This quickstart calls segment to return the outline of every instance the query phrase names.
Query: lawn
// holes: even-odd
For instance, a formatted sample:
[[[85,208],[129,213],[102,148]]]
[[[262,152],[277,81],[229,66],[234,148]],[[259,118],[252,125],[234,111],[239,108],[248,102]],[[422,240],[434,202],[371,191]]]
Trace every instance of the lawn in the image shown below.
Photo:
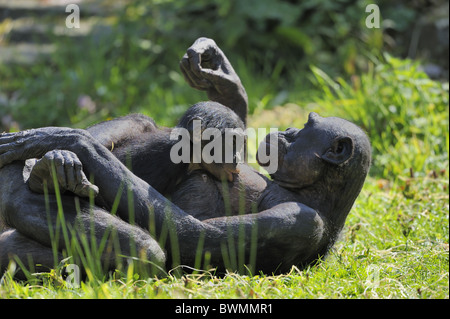
[[[420,62],[401,59],[386,53],[375,54],[364,50],[365,60],[361,64],[353,46],[364,42],[348,36],[349,41],[340,47],[339,58],[346,60],[331,64],[343,64],[353,70],[350,66],[364,64],[362,68],[350,73],[325,67],[323,61],[332,61],[333,53],[317,54],[313,50],[305,58],[308,64],[285,65],[283,59],[274,57],[274,51],[260,52],[255,48],[251,53],[265,62],[251,60],[252,55],[230,58],[249,95],[249,127],[285,129],[290,126],[302,128],[309,112],[314,111],[323,116],[337,116],[353,121],[366,131],[372,143],[373,161],[369,176],[348,217],[340,238],[324,260],[303,270],[294,267],[284,275],[238,273],[231,271],[219,277],[212,269],[200,269],[190,274],[179,268],[166,271],[163,276],[141,276],[130,266],[105,275],[92,269],[76,288],[61,275],[61,267],[38,274],[30,273],[27,281],[14,280],[12,276],[16,266],[13,262],[0,280],[0,299],[31,298],[105,299],[110,298],[190,298],[195,299],[240,298],[258,299],[271,298],[331,298],[354,299],[392,298],[449,299],[449,82],[431,80],[422,70]],[[125,26],[118,24],[117,33],[100,39],[89,38],[75,44],[74,40],[59,39],[58,50],[46,62],[29,65],[0,65],[1,95],[8,103],[0,106],[0,119],[13,118],[12,130],[51,125],[85,127],[95,122],[131,112],[140,112],[150,116],[163,125],[173,125],[188,106],[206,98],[203,94],[189,88],[178,71],[176,63],[190,43],[181,43],[179,32],[166,20],[171,34],[166,34],[143,20],[156,21],[167,14],[174,19],[175,11],[162,11],[152,16],[126,9],[122,15],[131,15]],[[290,41],[297,36],[306,41],[307,34],[288,33],[294,29],[285,28]],[[138,32],[156,29],[151,42]],[[354,24],[361,19],[357,10]],[[316,38],[311,38],[311,51],[314,46]],[[323,19],[329,16],[324,8]],[[329,32],[336,31],[331,23]]]
[[[370,178],[349,217],[341,238],[327,259],[319,264],[302,271],[293,267],[289,273],[276,276],[258,274],[253,276],[229,273],[224,277],[216,277],[212,271],[203,271],[196,274],[186,274],[180,277],[170,273],[162,278],[139,278],[131,272],[111,274],[110,278],[94,278],[81,283],[80,288],[70,288],[64,280],[55,273],[40,274],[41,282],[16,282],[7,275],[3,276],[0,288],[0,298],[188,298],[212,299],[217,298],[401,298],[448,298],[448,179],[438,176],[409,179],[404,182],[388,182]]]
[[[203,299],[220,298],[448,298],[449,268],[448,249],[449,223],[448,168],[448,94],[446,85],[428,80],[409,61],[391,60],[391,65],[383,64],[376,73],[361,78],[362,85],[357,89],[333,86],[338,92],[326,92],[302,106],[292,103],[256,111],[250,116],[249,125],[256,127],[275,126],[282,129],[289,125],[302,126],[310,109],[325,115],[346,115],[351,118],[351,109],[345,110],[346,105],[360,104],[361,109],[352,111],[365,115],[361,121],[353,117],[361,126],[368,125],[366,129],[371,137],[374,151],[374,163],[369,177],[348,218],[340,239],[326,259],[318,264],[302,271],[294,267],[286,274],[275,276],[264,274],[241,274],[230,272],[223,277],[216,276],[213,269],[202,270],[194,274],[188,274],[171,270],[163,277],[141,278],[130,269],[114,272],[105,277],[91,276],[77,288],[70,287],[57,270],[37,275],[38,280],[14,281],[8,273],[3,276],[0,287],[0,298],[199,298]],[[421,132],[409,122],[404,122],[405,116],[381,118],[370,107],[381,107],[387,103],[393,106],[406,102],[417,109],[398,111],[426,117]],[[376,121],[384,123],[386,131],[397,131],[399,136],[386,143],[378,125],[371,125]],[[407,101],[396,95],[397,89],[410,87],[416,90]],[[421,81],[415,82],[410,78],[403,82],[396,78],[404,72],[404,65],[409,64],[409,73]],[[386,90],[384,86],[376,88],[387,75],[391,77],[393,91]],[[365,89],[377,90],[373,96],[363,93]],[[432,144],[437,138],[442,142],[438,145]],[[325,84],[321,90],[330,89]],[[370,79],[370,86],[364,83]]]

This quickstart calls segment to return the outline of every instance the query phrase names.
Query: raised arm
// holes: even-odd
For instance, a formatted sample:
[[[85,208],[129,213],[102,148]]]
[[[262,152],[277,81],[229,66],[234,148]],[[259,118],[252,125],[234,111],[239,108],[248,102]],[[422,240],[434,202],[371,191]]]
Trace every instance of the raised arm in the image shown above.
[[[230,108],[237,113],[246,126],[247,111],[248,109],[248,100],[246,92],[237,74],[223,52],[217,45],[214,40],[206,38],[199,38],[194,43],[187,51],[180,63],[180,68],[186,80],[190,86],[196,89],[206,91],[209,99],[220,103]]]
[[[269,272],[288,269],[292,265],[310,262],[317,257],[316,252],[323,235],[323,222],[315,211],[304,205],[296,203],[284,203],[261,213],[211,219],[202,222],[189,215],[170,202],[145,182],[134,175],[103,146],[85,131],[60,128],[43,128],[17,133],[8,133],[0,135],[0,167],[13,161],[44,156],[47,151],[55,148],[68,150],[77,154],[87,174],[93,176],[101,197],[111,205],[119,194],[118,216],[131,223],[135,223],[146,229],[154,227],[158,237],[167,229],[170,240],[166,242],[165,248],[170,251],[169,258],[179,252],[178,259],[181,264],[194,266],[198,249],[202,250],[202,255],[210,255],[210,263],[214,266],[227,266],[226,259],[232,264],[233,256],[237,256],[239,265],[252,260],[256,270]],[[175,242],[178,248],[173,250]]]

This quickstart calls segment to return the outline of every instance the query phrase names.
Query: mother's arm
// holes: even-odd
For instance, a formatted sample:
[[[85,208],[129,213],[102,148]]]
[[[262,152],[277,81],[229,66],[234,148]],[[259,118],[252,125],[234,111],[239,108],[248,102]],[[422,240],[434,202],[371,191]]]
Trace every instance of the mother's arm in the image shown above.
[[[161,234],[166,226],[172,240],[176,235],[177,241],[168,242],[166,247],[169,251],[175,242],[178,246],[179,263],[193,266],[199,242],[203,244],[203,253],[209,252],[211,265],[224,265],[224,256],[232,257],[232,251],[244,258],[240,263],[248,263],[250,256],[256,256],[256,270],[274,271],[281,264],[286,267],[313,259],[323,234],[323,222],[315,211],[304,205],[297,203],[284,203],[261,213],[211,219],[202,222],[189,215],[170,202],[152,187],[129,171],[109,150],[98,142],[87,131],[72,129],[50,127],[14,133],[7,133],[0,135],[0,167],[14,161],[43,156],[48,151],[54,149],[68,150],[77,154],[87,174],[93,176],[94,182],[99,188],[99,195],[111,206],[119,195],[118,215],[123,219],[147,229],[152,226],[156,231],[157,235]]]

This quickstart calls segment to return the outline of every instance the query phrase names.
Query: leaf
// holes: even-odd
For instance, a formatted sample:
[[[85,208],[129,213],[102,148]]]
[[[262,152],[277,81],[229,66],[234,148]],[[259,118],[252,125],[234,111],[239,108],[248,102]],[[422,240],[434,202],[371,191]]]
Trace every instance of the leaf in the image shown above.
[[[293,44],[297,46],[302,48],[307,55],[311,55],[314,51],[313,48],[313,44],[311,39],[306,33],[302,32],[299,28],[295,27],[287,26],[280,26],[276,28],[276,34]]]

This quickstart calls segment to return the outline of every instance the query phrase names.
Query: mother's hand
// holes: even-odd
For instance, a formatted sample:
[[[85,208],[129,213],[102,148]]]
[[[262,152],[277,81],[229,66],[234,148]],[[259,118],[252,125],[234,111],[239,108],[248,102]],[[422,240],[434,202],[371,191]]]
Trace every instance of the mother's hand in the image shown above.
[[[79,149],[80,143],[89,141],[93,139],[87,131],[79,129],[64,128],[56,127],[43,127],[45,128],[32,129],[23,131],[16,133],[6,133],[0,134],[0,168],[16,160],[24,160],[32,158],[39,158],[43,156],[49,151],[56,149],[75,151]]]

